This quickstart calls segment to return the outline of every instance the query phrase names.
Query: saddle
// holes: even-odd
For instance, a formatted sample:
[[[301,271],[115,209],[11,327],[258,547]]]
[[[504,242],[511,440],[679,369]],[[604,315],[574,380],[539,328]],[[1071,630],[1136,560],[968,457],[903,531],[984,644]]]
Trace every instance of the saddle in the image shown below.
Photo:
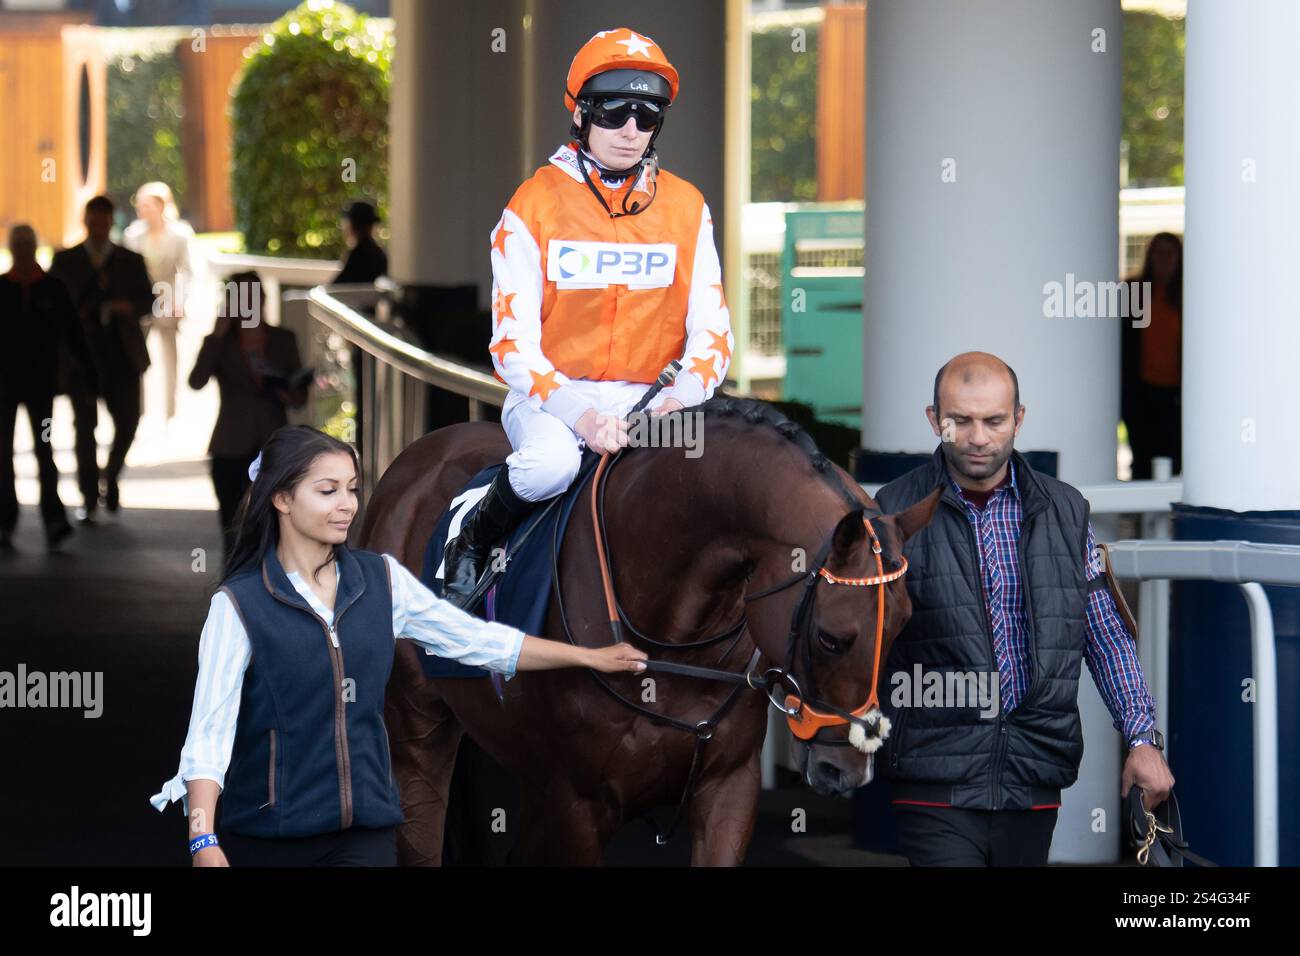
[[[503,565],[494,575],[489,569],[482,599],[471,603],[467,610],[486,620],[504,623],[531,634],[543,634],[549,607],[553,574],[552,549],[562,541],[574,505],[585,482],[580,479],[564,492],[536,509],[515,529],[505,547]],[[443,582],[445,546],[456,534],[477,508],[498,470],[505,466],[502,461],[478,472],[451,501],[439,520],[425,548],[420,580],[438,596],[444,596]],[[464,665],[455,660],[440,658],[426,649],[421,658],[427,676],[431,678],[481,678],[495,675],[483,668]]]

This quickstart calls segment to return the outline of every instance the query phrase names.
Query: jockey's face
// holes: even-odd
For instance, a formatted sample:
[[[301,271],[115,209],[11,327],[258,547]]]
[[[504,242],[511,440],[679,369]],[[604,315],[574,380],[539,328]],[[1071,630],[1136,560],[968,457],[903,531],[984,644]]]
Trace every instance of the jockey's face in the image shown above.
[[[642,131],[637,128],[635,117],[629,117],[623,126],[616,130],[610,130],[591,124],[588,135],[588,150],[601,165],[608,169],[619,171],[631,168],[639,161],[647,149],[653,131]],[[575,107],[574,116],[575,125],[581,120],[579,112]]]

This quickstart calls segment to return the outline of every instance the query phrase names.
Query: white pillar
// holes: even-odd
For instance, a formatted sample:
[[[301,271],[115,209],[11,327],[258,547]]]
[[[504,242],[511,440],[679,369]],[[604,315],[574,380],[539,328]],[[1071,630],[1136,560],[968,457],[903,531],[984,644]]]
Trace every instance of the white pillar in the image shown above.
[[[390,194],[391,224],[390,275],[402,285],[431,286],[478,285],[480,307],[487,307],[491,281],[489,239],[501,211],[521,179],[522,115],[526,41],[524,0],[477,0],[473,3],[432,3],[427,0],[393,0],[396,44],[390,110]]]
[[[924,417],[937,369],[954,354],[975,349],[999,355],[1017,371],[1026,417],[1017,447],[1060,451],[1060,477],[1075,484],[1115,479],[1120,330],[1116,318],[1046,318],[1044,285],[1068,279],[1114,282],[1118,250],[1118,194],[1121,103],[1121,12],[1118,0],[872,0],[868,5],[866,267],[864,306],[863,447],[929,453],[937,443]],[[1118,858],[1120,746],[1108,714],[1085,678],[1080,687],[1086,751],[1078,783],[1066,792],[1056,828],[1052,860],[1100,863]],[[1104,833],[1092,828],[1097,807],[1107,814]]]
[[[1300,317],[1295,292],[1300,239],[1294,216],[1300,205],[1296,158],[1300,153],[1300,128],[1292,119],[1300,73],[1292,42],[1300,27],[1300,6],[1290,0],[1256,0],[1248,5],[1190,1],[1187,15],[1185,158],[1187,197],[1184,285],[1183,440],[1184,502],[1236,511],[1300,509],[1300,452],[1294,424],[1300,401]]]
[[[1114,480],[1118,413],[1119,331],[1117,319],[1044,317],[1045,283],[1076,280],[1114,281],[1118,250],[1121,18],[1117,0],[925,0],[873,0],[868,6],[866,255],[863,414],[863,446],[876,450],[931,451],[936,441],[923,418],[937,368],[958,352],[977,349],[999,355],[1016,370],[1027,414],[1017,447],[1060,451],[1060,477],[1073,483]]]

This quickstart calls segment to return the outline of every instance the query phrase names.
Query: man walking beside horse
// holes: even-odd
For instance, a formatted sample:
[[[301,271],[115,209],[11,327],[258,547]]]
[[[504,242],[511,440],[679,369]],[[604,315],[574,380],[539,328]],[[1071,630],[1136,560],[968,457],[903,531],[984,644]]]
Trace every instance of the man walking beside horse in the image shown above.
[[[1000,707],[992,719],[973,706],[901,707],[889,714],[895,729],[886,742],[885,772],[891,783],[901,848],[913,865],[1041,865],[1046,863],[1062,790],[1075,782],[1084,747],[1076,696],[1081,660],[1086,660],[1107,707],[1130,748],[1122,771],[1121,793],[1140,786],[1147,810],[1168,798],[1174,781],[1161,752],[1164,740],[1154,727],[1155,708],[1136,657],[1131,617],[1096,544],[1086,500],[1071,486],[1033,470],[1012,446],[1025,416],[1014,371],[996,356],[973,351],[953,357],[937,374],[927,418],[940,443],[930,462],[884,486],[876,499],[887,512],[901,511],[942,485],[941,503],[931,523],[906,544],[907,585],[914,612],[895,644],[888,673],[954,675],[997,673]]]

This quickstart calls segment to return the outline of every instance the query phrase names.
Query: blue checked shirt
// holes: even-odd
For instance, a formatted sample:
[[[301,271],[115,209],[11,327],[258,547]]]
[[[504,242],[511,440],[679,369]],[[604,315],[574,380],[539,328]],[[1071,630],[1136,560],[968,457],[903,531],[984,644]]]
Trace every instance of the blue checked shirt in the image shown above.
[[[979,546],[979,560],[993,633],[993,642],[1000,675],[1000,694],[1004,713],[1010,713],[1026,695],[1030,679],[1029,634],[1017,556],[1022,517],[1022,505],[1013,462],[1008,462],[1011,481],[995,489],[983,510],[962,495],[962,490],[949,472],[947,478],[965,507]],[[1137,660],[1134,636],[1130,635],[1109,592],[1101,589],[1088,595],[1085,658],[1117,730],[1123,731],[1126,740],[1154,726],[1156,709]],[[1087,581],[1104,573],[1092,528],[1089,523],[1086,549]]]

